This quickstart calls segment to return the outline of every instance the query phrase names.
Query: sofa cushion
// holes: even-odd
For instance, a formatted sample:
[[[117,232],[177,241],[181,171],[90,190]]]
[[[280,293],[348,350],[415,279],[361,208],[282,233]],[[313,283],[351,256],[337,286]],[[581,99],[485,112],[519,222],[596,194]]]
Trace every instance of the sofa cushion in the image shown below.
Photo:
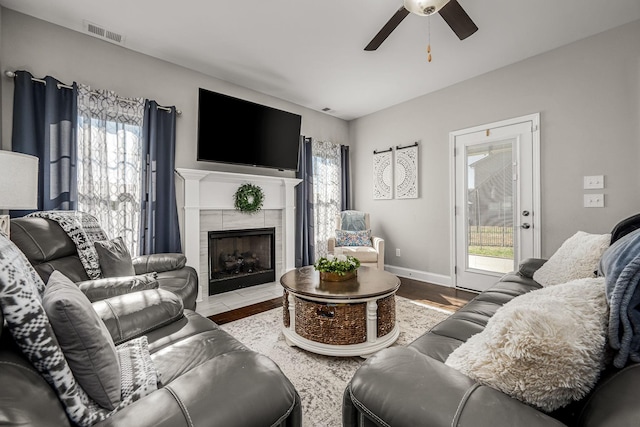
[[[584,397],[595,384],[604,365],[608,311],[604,291],[604,278],[594,278],[575,281],[534,291],[515,298],[500,308],[488,322],[485,329],[454,350],[445,363],[480,383],[497,389],[524,402],[546,411],[552,411]]]
[[[94,242],[95,249],[97,253],[99,262],[103,277],[110,277],[133,276],[136,274],[134,268],[131,255],[122,237],[118,237],[113,239],[104,241],[98,241]]]
[[[75,378],[89,396],[104,408],[113,409],[120,403],[121,394],[120,381],[120,367],[114,342],[105,325],[98,316],[87,298],[78,287],[61,273],[57,271],[51,275],[43,296],[43,306],[67,361]]]
[[[602,255],[608,246],[611,238],[611,234],[591,234],[579,231],[564,242],[560,248],[551,256],[547,262],[534,272],[533,279],[543,286],[553,285],[583,278],[595,277],[595,273],[598,267],[598,263]]]
[[[371,239],[371,231],[369,230],[353,231],[341,230],[335,229],[336,239],[335,246],[339,247],[348,246],[372,246]]]
[[[358,246],[344,246],[342,247],[338,247],[334,249],[334,255],[342,254],[348,256],[352,256],[358,259],[362,263],[377,262],[378,254],[374,247]]]

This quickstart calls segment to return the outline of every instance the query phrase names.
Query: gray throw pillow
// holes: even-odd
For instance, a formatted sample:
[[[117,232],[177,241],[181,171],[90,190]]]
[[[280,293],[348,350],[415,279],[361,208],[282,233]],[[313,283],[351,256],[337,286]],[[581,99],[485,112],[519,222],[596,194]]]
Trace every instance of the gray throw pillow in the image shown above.
[[[97,314],[87,298],[72,281],[58,271],[54,271],[50,277],[44,293],[42,303],[51,325],[69,366],[76,380],[87,394],[102,407],[112,410],[121,402],[121,375],[117,352],[113,341],[104,323]]]
[[[118,237],[107,241],[97,241],[94,243],[103,277],[110,277],[133,276],[136,274],[133,266],[131,254],[127,248],[122,237]]]
[[[348,231],[359,231],[366,230],[365,213],[360,211],[354,211],[350,210],[341,212],[341,229]]]

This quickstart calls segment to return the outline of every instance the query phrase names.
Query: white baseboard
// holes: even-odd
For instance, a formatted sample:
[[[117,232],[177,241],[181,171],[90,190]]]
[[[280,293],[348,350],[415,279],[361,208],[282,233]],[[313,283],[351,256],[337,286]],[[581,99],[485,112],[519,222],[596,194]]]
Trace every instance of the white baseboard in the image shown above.
[[[452,280],[450,276],[421,271],[397,266],[385,265],[385,270],[400,277],[404,277],[435,284],[448,287],[452,287]]]

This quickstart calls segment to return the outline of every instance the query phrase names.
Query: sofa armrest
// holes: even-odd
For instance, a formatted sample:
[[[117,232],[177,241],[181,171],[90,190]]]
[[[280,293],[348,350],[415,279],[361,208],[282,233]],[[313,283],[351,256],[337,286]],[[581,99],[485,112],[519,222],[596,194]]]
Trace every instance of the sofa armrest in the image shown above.
[[[183,304],[181,299],[173,293],[160,289],[153,289],[122,295],[106,299],[93,303],[93,307],[105,324],[116,345],[145,334],[153,330],[173,322],[183,316]]]
[[[546,263],[547,259],[533,258],[527,258],[521,262],[519,266],[518,273],[522,276],[528,278],[533,279],[533,275],[542,265]]]
[[[330,254],[334,254],[336,240],[335,237],[329,237],[327,242],[328,248],[328,253]]]
[[[560,422],[539,411],[494,389],[480,385],[458,371],[438,361],[406,347],[396,347],[380,351],[366,361],[355,374],[345,392],[343,410],[343,425],[349,427],[364,425],[383,426],[400,426],[427,425],[431,427],[444,427],[470,425],[477,427],[527,426],[532,427],[564,426]],[[361,418],[367,419],[367,423],[362,423]]]
[[[143,274],[153,272],[162,272],[181,269],[186,265],[186,258],[184,254],[178,253],[164,253],[160,254],[143,255],[133,258],[132,261],[136,274]]]
[[[143,275],[118,277],[89,280],[75,283],[91,302],[94,302],[113,297],[129,293],[158,288],[159,284],[157,280],[157,275],[152,273]]]
[[[378,258],[377,266],[378,270],[384,270],[384,262],[385,246],[384,239],[376,236],[371,236],[372,244],[374,248],[378,254]]]
[[[204,426],[254,426],[297,427],[302,425],[302,416],[300,398],[294,387],[282,373],[275,363],[263,355],[250,351],[235,351],[230,354],[219,355],[195,367],[148,395],[132,403],[101,422],[94,424],[94,427],[181,427]],[[180,363],[180,358],[176,356],[176,363]]]

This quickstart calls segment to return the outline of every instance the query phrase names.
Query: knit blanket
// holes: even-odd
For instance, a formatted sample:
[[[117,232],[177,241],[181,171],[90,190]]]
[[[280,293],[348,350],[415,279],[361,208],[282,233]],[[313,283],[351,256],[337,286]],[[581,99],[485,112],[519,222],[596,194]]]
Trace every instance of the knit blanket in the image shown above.
[[[75,211],[40,211],[27,215],[30,217],[38,217],[53,220],[59,224],[76,246],[79,258],[87,274],[90,279],[100,279],[102,275],[97,253],[94,246],[94,242],[108,240],[107,236],[94,216],[85,212]]]
[[[606,294],[610,309],[609,327],[608,336],[611,348],[615,350],[613,365],[618,368],[622,368],[629,362],[640,362],[640,228],[621,238],[606,250],[600,262],[600,273],[605,275]]]

